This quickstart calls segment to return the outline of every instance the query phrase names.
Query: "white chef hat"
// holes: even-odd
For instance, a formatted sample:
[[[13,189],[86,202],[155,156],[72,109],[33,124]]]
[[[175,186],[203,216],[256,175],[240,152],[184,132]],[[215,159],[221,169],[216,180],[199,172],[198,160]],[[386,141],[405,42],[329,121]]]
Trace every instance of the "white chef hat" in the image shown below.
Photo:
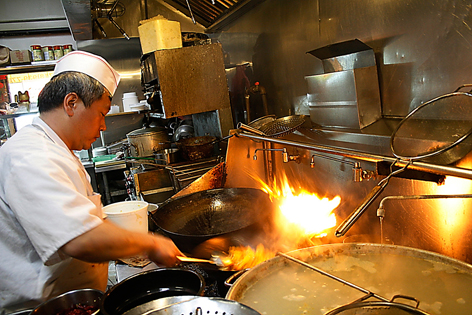
[[[117,87],[120,80],[120,76],[111,66],[106,60],[99,56],[83,51],[72,51],[57,61],[53,76],[65,72],[72,71],[84,73],[97,80],[104,86],[105,86],[112,96],[116,90]]]

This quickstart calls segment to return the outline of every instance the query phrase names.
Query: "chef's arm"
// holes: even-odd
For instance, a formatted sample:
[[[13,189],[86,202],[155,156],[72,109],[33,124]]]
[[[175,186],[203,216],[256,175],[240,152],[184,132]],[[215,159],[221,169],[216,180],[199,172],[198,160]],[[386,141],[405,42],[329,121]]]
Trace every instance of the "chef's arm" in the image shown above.
[[[176,255],[183,255],[180,251],[170,239],[157,235],[139,233],[126,230],[121,228],[106,220],[102,224],[79,236],[66,243],[61,249],[64,253],[74,258],[90,262],[101,262],[138,255],[147,255],[152,261],[169,266],[173,266],[177,261]]]

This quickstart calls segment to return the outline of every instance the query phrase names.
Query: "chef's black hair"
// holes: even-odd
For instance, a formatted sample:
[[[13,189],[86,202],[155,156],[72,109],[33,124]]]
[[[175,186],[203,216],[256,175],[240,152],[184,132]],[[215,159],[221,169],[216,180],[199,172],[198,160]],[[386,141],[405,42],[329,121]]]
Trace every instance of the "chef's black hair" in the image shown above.
[[[64,72],[55,76],[47,83],[38,96],[38,108],[40,113],[49,111],[61,106],[65,97],[70,93],[75,92],[83,102],[85,107],[90,107],[93,102],[101,98],[102,96],[107,90],[99,81],[85,74],[78,72]]]

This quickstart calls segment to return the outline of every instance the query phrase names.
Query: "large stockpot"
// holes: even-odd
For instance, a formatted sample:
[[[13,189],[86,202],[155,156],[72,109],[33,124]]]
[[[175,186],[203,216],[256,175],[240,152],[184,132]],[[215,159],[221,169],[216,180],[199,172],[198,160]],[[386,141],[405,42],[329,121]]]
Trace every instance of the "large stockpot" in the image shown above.
[[[470,314],[472,307],[472,265],[441,255],[427,251],[406,247],[391,245],[350,243],[324,245],[296,250],[287,254],[333,275],[360,286],[388,299],[399,294],[415,298],[420,302],[419,309],[433,315],[445,314],[452,315]],[[227,293],[226,298],[245,304],[264,314],[303,314],[325,314],[341,306],[350,304],[363,297],[364,293],[301,265],[295,263],[284,257],[278,256],[256,266],[243,275],[235,282]]]
[[[261,222],[267,222],[267,218],[272,216],[274,206],[267,194],[259,189],[249,188],[221,188],[202,191],[176,198],[172,198],[161,204],[155,212],[151,213],[151,219],[161,230],[171,238],[182,251],[189,252],[199,244],[211,238],[229,235],[236,232],[244,232],[251,229]]]
[[[169,148],[171,144],[169,140],[169,136],[165,128],[161,127],[154,127],[150,128],[143,128],[135,130],[131,132],[126,135],[128,142],[130,146],[130,152],[132,157],[146,157],[153,156],[154,152]]]

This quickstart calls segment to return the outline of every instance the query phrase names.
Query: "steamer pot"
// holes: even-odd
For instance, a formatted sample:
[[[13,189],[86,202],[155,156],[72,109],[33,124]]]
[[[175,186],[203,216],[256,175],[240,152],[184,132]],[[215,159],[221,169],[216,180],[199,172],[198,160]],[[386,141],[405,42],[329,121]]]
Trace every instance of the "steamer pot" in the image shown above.
[[[458,260],[427,251],[394,245],[348,243],[324,245],[296,250],[287,254],[352,283],[370,290],[383,297],[391,299],[393,295],[400,294],[415,298],[419,301],[419,310],[434,315],[438,314],[461,315],[470,314],[470,292],[472,292],[472,266]],[[337,308],[354,302],[364,297],[363,293],[308,268],[297,264],[281,256],[278,256],[256,266],[238,278],[227,293],[226,298],[248,305],[261,313],[287,313],[299,314],[303,312],[311,314],[325,314]],[[279,301],[275,306],[273,301]]]
[[[154,152],[169,148],[171,144],[166,129],[162,127],[154,127],[150,128],[143,128],[135,130],[131,132],[126,135],[128,142],[130,146],[130,153],[132,157],[146,157],[153,156]]]

